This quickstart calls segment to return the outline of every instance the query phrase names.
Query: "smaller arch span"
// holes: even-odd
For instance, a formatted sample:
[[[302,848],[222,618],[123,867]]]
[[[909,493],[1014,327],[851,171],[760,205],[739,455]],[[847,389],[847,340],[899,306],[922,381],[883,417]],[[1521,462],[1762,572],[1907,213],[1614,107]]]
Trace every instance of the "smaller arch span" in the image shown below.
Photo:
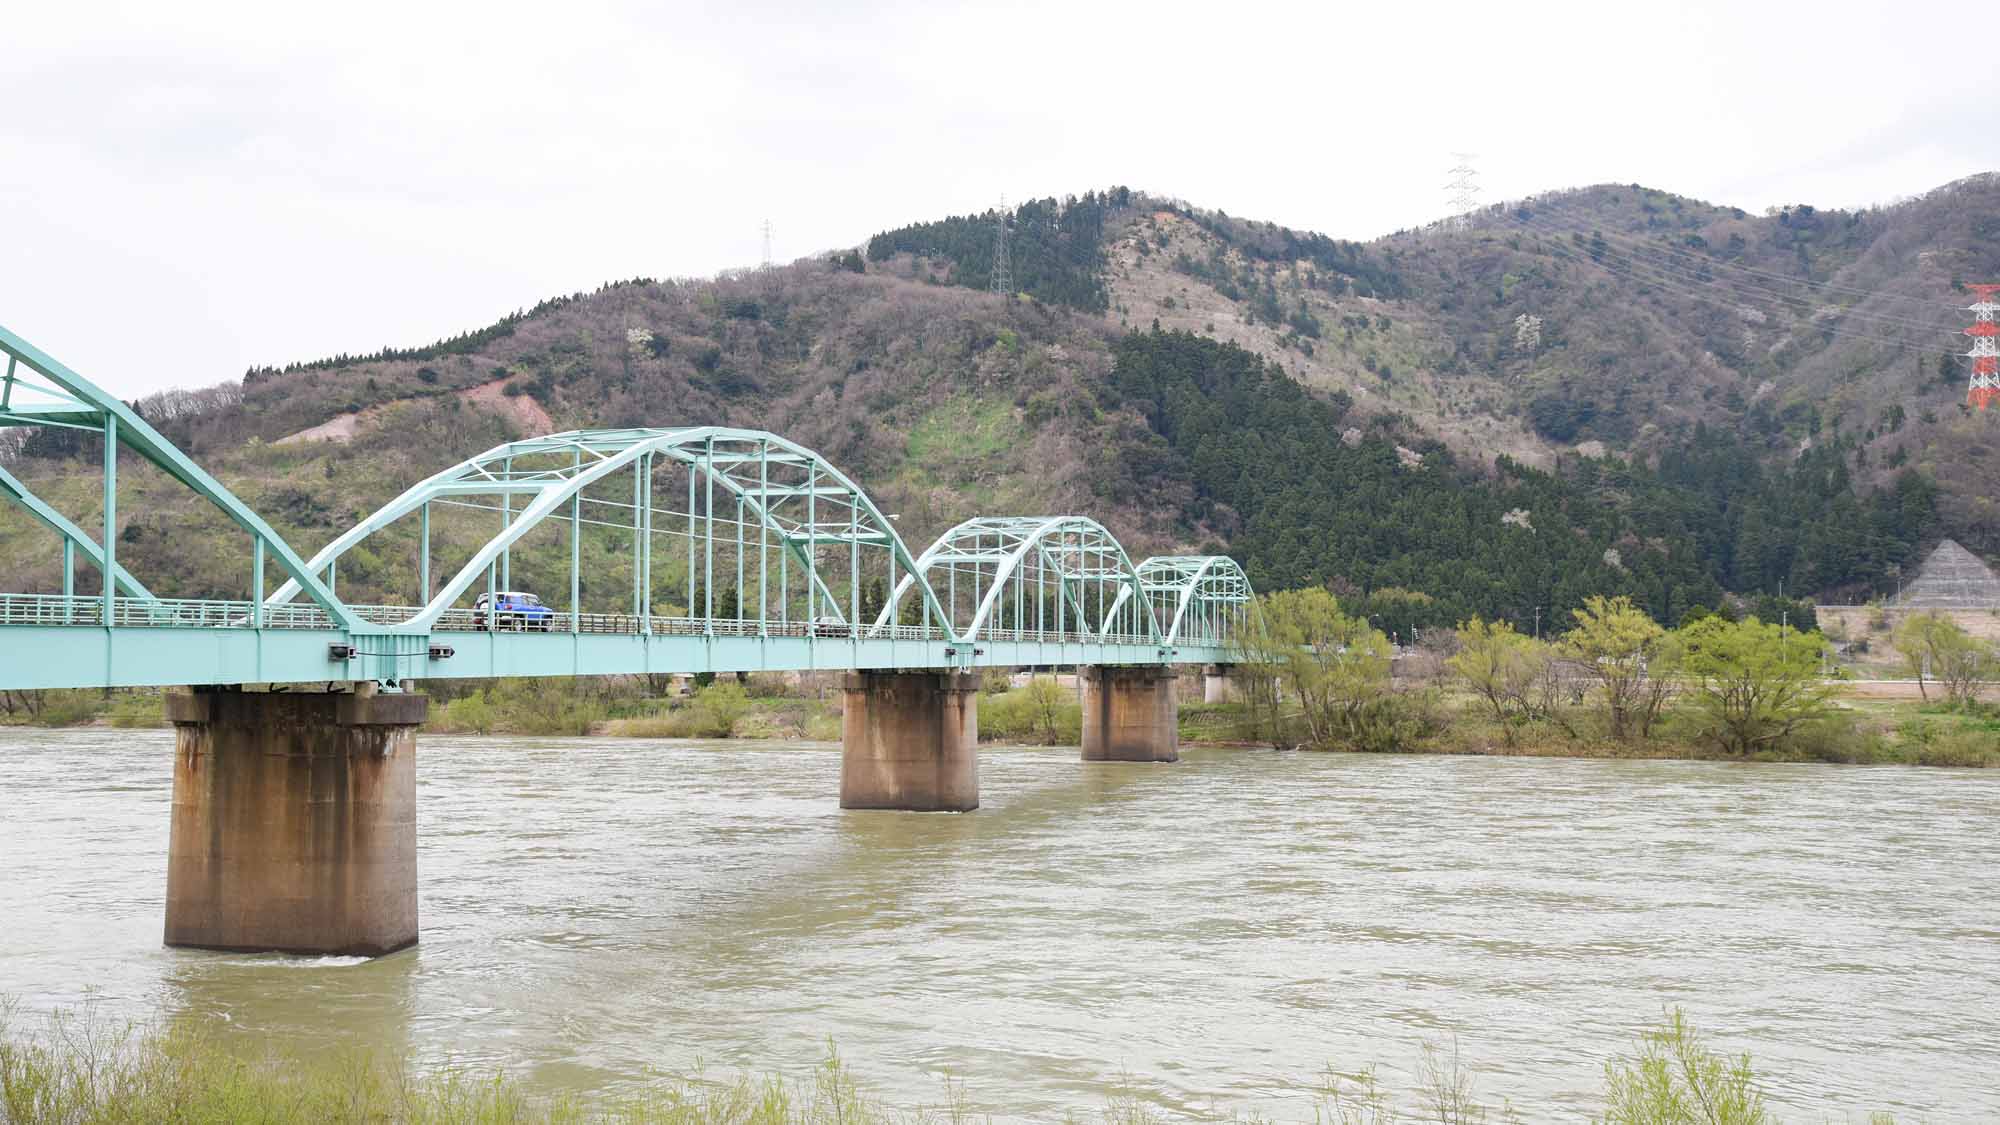
[[[1200,629],[1203,641],[1219,642],[1233,631],[1238,613],[1253,600],[1254,593],[1245,572],[1232,557],[1219,555],[1189,555],[1185,556],[1154,556],[1143,561],[1138,568],[1141,593],[1156,602],[1156,612],[1166,616],[1165,644],[1180,644],[1191,624]]]
[[[917,558],[915,567],[893,589],[870,630],[876,634],[894,622],[903,598],[913,587],[924,586],[947,607],[947,620],[956,640],[973,643],[1003,632],[1089,632],[1108,637],[1116,632],[1158,642],[1162,634],[1149,602],[1131,596],[1140,589],[1140,575],[1113,533],[1094,520],[1080,516],[980,517],[964,521],[945,532]],[[961,621],[959,586],[966,586],[968,612]]]

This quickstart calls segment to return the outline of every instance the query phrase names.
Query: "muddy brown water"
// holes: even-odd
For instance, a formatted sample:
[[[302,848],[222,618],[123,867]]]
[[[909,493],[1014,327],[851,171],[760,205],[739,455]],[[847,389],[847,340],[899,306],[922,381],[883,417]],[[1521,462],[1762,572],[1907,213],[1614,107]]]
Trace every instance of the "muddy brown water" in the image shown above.
[[[808,1070],[830,1036],[872,1090],[897,1105],[937,1104],[946,1074],[963,1081],[974,1106],[1008,1120],[1093,1112],[1120,1086],[1176,1118],[1245,1112],[1311,1119],[1309,1084],[1322,1068],[1377,1065],[1389,1086],[1411,1087],[1424,1040],[1456,1045],[1486,1099],[1508,1098],[1532,1120],[1581,1118],[1596,1107],[1602,1068],[1670,1005],[1682,1005],[1720,1048],[1752,1052],[1773,1102],[1794,1120],[1894,1111],[1900,1118],[1971,1122],[2000,1116],[2000,778],[1947,770],[1190,751],[1178,765],[1081,764],[1073,749],[982,749],[982,809],[966,816],[841,812],[837,749],[825,745],[420,737],[421,946],[377,961],[210,954],[160,946],[171,758],[169,732],[0,730],[0,992],[17,1002],[16,1022],[85,1002],[116,1019],[209,1019],[231,1036],[311,1051],[339,1045],[405,1053],[419,1063],[503,1067],[539,1090],[631,1090],[660,1073]]]

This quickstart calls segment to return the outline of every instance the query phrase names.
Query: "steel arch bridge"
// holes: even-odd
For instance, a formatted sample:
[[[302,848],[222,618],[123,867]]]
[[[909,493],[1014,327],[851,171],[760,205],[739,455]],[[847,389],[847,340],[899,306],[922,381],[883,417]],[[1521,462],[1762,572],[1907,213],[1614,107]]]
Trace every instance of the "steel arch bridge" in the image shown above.
[[[103,503],[96,536],[37,497],[28,485],[0,467],[0,491],[56,537],[63,553],[61,592],[0,592],[0,689],[421,679],[426,678],[724,671],[1225,663],[1252,595],[1241,568],[1227,557],[1162,557],[1133,562],[1108,529],[1081,515],[967,519],[913,557],[894,524],[857,483],[812,450],[770,432],[710,426],[573,431],[505,443],[422,480],[305,559],[253,511],[126,406],[18,336],[0,327],[0,427],[50,427],[93,432],[102,442]],[[119,448],[129,449],[208,502],[245,535],[243,599],[161,598],[117,562]],[[379,590],[386,557],[408,552],[401,604],[350,604],[338,596],[342,560],[364,564]],[[481,611],[515,586],[518,574],[538,581],[546,616]],[[78,593],[80,571],[97,592]]]

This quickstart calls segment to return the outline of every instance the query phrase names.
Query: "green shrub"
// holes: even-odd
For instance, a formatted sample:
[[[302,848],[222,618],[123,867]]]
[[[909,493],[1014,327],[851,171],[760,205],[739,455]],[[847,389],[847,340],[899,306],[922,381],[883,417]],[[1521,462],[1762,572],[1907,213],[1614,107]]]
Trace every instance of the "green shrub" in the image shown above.
[[[445,702],[441,708],[433,706],[430,725],[433,729],[449,732],[485,734],[493,730],[496,720],[494,711],[483,691]]]
[[[658,714],[610,720],[607,728],[609,734],[625,737],[656,738],[692,738],[693,718],[690,709],[682,708]]]
[[[980,702],[979,729],[983,739],[1047,745],[1073,745],[1081,742],[1081,706],[1072,691],[1064,688],[1052,677],[1034,677],[1026,687],[982,698]]]
[[[837,707],[831,710],[820,710],[810,715],[802,732],[804,738],[816,741],[839,741],[843,736],[843,715]]]
[[[1912,761],[1918,765],[1963,768],[2000,768],[2000,737],[1973,727],[1957,727],[1938,732],[1927,741],[1913,747]]]
[[[84,688],[15,693],[22,699],[22,708],[9,716],[12,720],[44,726],[70,726],[93,722],[108,705],[102,693]]]
[[[1813,761],[1841,763],[1875,762],[1884,755],[1884,743],[1879,736],[1863,730],[1852,712],[1835,710],[1801,724],[1781,745],[1781,749],[1790,755]]]
[[[704,738],[728,738],[734,736],[738,725],[750,711],[751,704],[743,686],[733,681],[713,683],[697,691],[688,710],[692,713],[692,736]]]
[[[1662,1028],[1643,1034],[1638,1059],[1624,1064],[1605,1064],[1606,1112],[1601,1121],[1606,1125],[1770,1125],[1775,1120],[1765,1108],[1747,1054],[1732,1060],[1704,1047],[1681,1011],[1674,1008]]]
[[[1969,768],[2000,768],[2000,719],[1960,713],[1940,706],[1932,706],[1897,726],[1896,754],[1901,760],[1920,765]]]
[[[498,715],[498,728],[514,733],[548,735],[586,735],[604,716],[603,703],[585,694],[586,682],[557,676],[499,680],[487,693]]]
[[[1386,694],[1366,701],[1351,713],[1343,733],[1336,737],[1334,748],[1381,753],[1406,753],[1419,749],[1444,728],[1435,691]]]
[[[165,725],[163,698],[160,693],[149,691],[121,693],[114,698],[105,714],[112,726],[120,728],[151,728]]]

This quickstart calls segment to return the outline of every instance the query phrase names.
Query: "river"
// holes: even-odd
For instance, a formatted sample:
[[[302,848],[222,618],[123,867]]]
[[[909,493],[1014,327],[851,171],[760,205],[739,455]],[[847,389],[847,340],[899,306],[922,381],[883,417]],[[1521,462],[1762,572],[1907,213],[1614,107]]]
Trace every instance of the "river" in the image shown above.
[[[1081,764],[1073,749],[982,748],[982,809],[967,815],[840,812],[837,751],[825,745],[420,736],[421,946],[377,961],[212,954],[160,946],[172,735],[158,731],[0,729],[0,989],[27,1014],[88,1002],[116,1018],[212,1016],[233,1034],[308,1049],[338,1043],[510,1070],[539,1090],[626,1088],[660,1072],[810,1069],[830,1036],[871,1089],[897,1105],[937,1104],[945,1074],[963,1080],[974,1106],[1008,1120],[1093,1112],[1119,1084],[1175,1117],[1254,1111],[1310,1119],[1309,1083],[1320,1070],[1378,1064],[1388,1085],[1410,1088],[1423,1040],[1456,1044],[1486,1099],[1510,1098],[1531,1120],[1580,1118],[1596,1106],[1602,1068],[1670,1005],[1682,1005],[1717,1047],[1752,1052],[1773,1102],[1791,1118],[1892,1110],[1903,1120],[1990,1120],[2000,1114],[2000,785],[1988,776],[1923,769],[1298,754],[1198,748],[1176,765]]]

